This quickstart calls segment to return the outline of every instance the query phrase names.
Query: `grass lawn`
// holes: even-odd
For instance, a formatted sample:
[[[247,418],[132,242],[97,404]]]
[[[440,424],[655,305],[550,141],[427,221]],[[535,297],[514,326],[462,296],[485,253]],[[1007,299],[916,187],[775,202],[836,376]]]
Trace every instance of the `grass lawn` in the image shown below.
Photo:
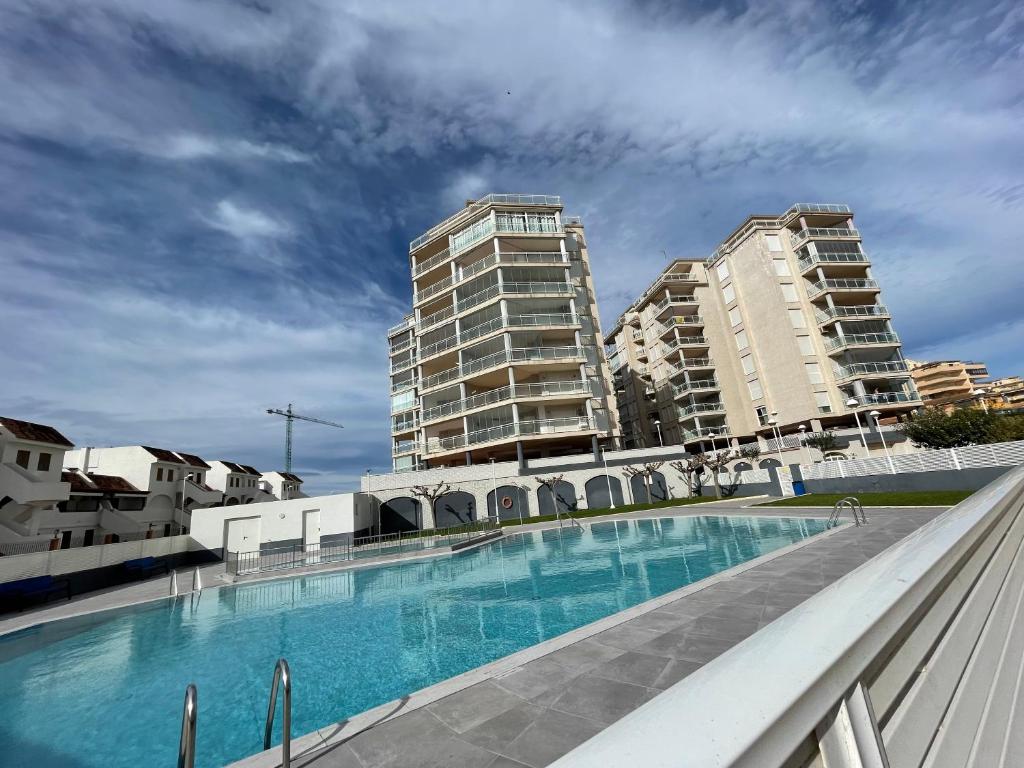
[[[952,506],[972,495],[973,491],[953,491],[874,492],[835,494],[808,494],[759,505],[766,506],[798,507],[809,506],[831,507],[838,501],[849,496],[856,496],[865,507],[874,506]]]
[[[712,490],[712,495],[708,496],[673,499],[652,503],[624,505],[619,505],[614,509],[609,508],[593,509],[585,509],[572,512],[572,516],[576,519],[638,511],[681,506],[691,504],[717,501]],[[557,520],[555,515],[544,515],[542,516],[524,517],[522,523],[527,524]],[[511,526],[520,525],[520,520],[516,518],[502,521],[501,526]]]

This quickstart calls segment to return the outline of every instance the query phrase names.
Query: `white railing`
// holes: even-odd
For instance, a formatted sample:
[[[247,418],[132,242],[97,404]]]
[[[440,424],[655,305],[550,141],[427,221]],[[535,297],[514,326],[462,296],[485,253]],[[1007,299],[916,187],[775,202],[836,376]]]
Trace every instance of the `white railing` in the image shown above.
[[[75,572],[116,565],[129,560],[145,557],[167,557],[188,551],[192,540],[189,535],[149,538],[142,538],[132,541],[22,554],[16,554],[0,557],[0,583],[47,575],[57,576]],[[139,532],[139,536],[144,537],[146,532]]]
[[[801,271],[805,271],[816,264],[825,263],[869,263],[869,259],[864,253],[856,252],[825,252],[814,254],[798,259],[798,267]]]
[[[884,457],[821,462],[811,465],[801,465],[801,473],[805,479],[819,479],[867,476],[881,474],[969,469],[987,467],[1024,465],[1024,441],[1011,442],[970,446],[948,449],[918,451],[907,454],[891,454],[892,464]]]
[[[780,221],[789,217],[794,214],[805,213],[823,213],[846,214],[852,214],[852,211],[848,205],[830,204],[811,204],[797,203],[792,206],[780,217]]]
[[[393,455],[396,456],[406,453],[414,452],[419,450],[420,444],[414,440],[406,440],[402,441],[397,441],[393,447]]]
[[[883,405],[898,403],[920,402],[920,395],[915,391],[908,392],[898,391],[892,392],[880,392],[862,395],[855,395],[846,399],[855,399],[860,406]]]
[[[683,373],[686,370],[703,369],[712,368],[713,364],[711,358],[707,357],[695,358],[688,358],[682,357],[678,365],[668,366],[668,373],[669,377]]]
[[[905,361],[892,361],[888,362],[871,362],[851,363],[844,366],[838,366],[835,371],[836,377],[841,379],[859,376],[869,376],[873,374],[908,373],[908,367]]]
[[[728,428],[724,425],[714,427],[703,427],[693,430],[683,430],[684,441],[690,441],[700,439],[723,438],[722,449],[729,446],[723,441],[729,437]]]
[[[699,403],[677,408],[677,415],[679,419],[684,419],[697,414],[715,412],[722,412],[725,408],[724,404],[718,402],[713,403]]]
[[[509,362],[571,360],[585,357],[584,348],[575,346],[554,347],[515,348],[508,352],[502,350],[483,357],[423,378],[420,382],[421,389],[430,389],[486,369]]]
[[[452,255],[449,249],[445,248],[444,250],[433,256],[417,264],[413,270],[413,276],[417,277],[435,267],[451,259]]]
[[[444,321],[453,317],[456,311],[454,305],[433,313],[429,315],[423,316],[417,324],[417,329],[421,332]]]
[[[892,345],[901,343],[898,337],[895,333],[869,333],[865,334],[848,334],[844,336],[830,337],[824,337],[825,345],[827,350],[832,351],[849,346],[860,345]]]
[[[466,434],[440,438],[431,438],[427,440],[426,453],[435,453],[449,451],[472,445],[506,439],[513,437],[583,431],[592,431],[596,429],[595,420],[589,417],[564,417],[550,419],[521,421],[517,424],[513,422],[498,425]]]
[[[678,348],[685,346],[707,346],[708,343],[706,338],[701,336],[691,336],[687,337],[679,337],[671,340],[662,345],[662,354],[667,354]]]
[[[698,303],[697,298],[690,296],[670,296],[662,299],[653,305],[655,312],[659,313],[668,307],[673,305],[692,304]]]
[[[823,228],[813,227],[790,233],[791,243],[795,247],[804,240],[811,238],[829,239],[851,237],[860,238],[859,232],[853,228]]]
[[[437,295],[446,290],[451,288],[455,281],[454,277],[450,275],[416,293],[413,298],[414,305],[415,304]]]
[[[1024,585],[1024,467],[1009,472],[952,509],[945,512],[617,722],[552,764],[550,768],[590,768],[631,765],[658,768],[685,766],[778,768],[800,764],[851,767],[958,766],[965,768],[1013,768],[1019,764],[1020,688],[1024,650],[1024,614],[1020,606]]]
[[[438,235],[461,218],[469,217],[482,208],[492,204],[562,206],[561,196],[543,195],[509,194],[489,194],[470,205],[451,215],[441,222],[435,225],[422,235],[410,242],[410,253]]]
[[[409,314],[398,324],[388,329],[388,335],[389,337],[401,332],[415,325],[415,318],[413,314]]]
[[[720,388],[716,377],[706,379],[698,380],[691,380],[690,382],[673,386],[673,392],[675,397],[682,396],[690,392],[713,390]]]
[[[389,350],[389,355],[394,355],[404,351],[405,351],[415,345],[415,338],[411,338],[397,344],[391,346]]]
[[[838,290],[875,290],[879,287],[876,281],[872,279],[862,278],[830,278],[823,281],[814,282],[807,286],[808,297],[811,298],[825,291]]]
[[[403,360],[392,361],[390,368],[390,373],[394,374],[413,366],[417,364],[417,356],[414,354]]]
[[[833,319],[847,318],[882,317],[890,315],[885,305],[854,305],[852,306],[835,306],[816,310],[815,314],[819,323],[827,322]]]
[[[448,418],[473,409],[521,398],[575,394],[590,394],[590,384],[585,381],[564,381],[510,385],[475,394],[466,398],[445,403],[426,409],[422,413],[422,421],[427,422],[439,419]]]

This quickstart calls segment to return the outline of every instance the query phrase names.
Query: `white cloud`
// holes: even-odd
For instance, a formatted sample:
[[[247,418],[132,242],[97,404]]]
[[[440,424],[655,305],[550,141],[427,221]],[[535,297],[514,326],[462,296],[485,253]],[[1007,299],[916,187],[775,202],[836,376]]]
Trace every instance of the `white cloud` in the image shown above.
[[[220,157],[230,159],[258,158],[287,163],[308,163],[312,161],[312,157],[289,146],[269,143],[255,143],[245,140],[233,139],[229,140],[212,138],[195,134],[181,133],[149,144],[144,148],[148,153],[173,160],[195,160]]]
[[[209,226],[227,233],[240,240],[247,242],[262,239],[278,239],[291,237],[294,233],[292,227],[286,222],[273,218],[254,208],[243,207],[225,198],[217,204],[213,215],[206,219]]]

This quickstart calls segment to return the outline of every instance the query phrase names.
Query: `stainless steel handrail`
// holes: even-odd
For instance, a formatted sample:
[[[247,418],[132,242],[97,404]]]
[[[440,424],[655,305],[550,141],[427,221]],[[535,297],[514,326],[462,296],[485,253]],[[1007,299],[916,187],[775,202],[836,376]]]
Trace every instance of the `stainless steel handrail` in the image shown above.
[[[195,684],[190,683],[186,689],[183,708],[182,721],[177,768],[193,768],[195,760],[195,748],[197,717],[197,689]]]
[[[276,712],[276,706],[279,685],[283,686],[284,692],[282,708],[282,741],[281,745],[282,755],[282,768],[290,768],[291,718],[291,680],[289,667],[286,659],[280,658],[275,665],[271,689],[264,736],[264,750],[270,749],[272,736],[273,724]]]
[[[826,524],[827,529],[839,524],[840,517],[843,509],[849,509],[856,527],[868,523],[863,506],[857,497],[850,496],[842,499],[836,502]]]

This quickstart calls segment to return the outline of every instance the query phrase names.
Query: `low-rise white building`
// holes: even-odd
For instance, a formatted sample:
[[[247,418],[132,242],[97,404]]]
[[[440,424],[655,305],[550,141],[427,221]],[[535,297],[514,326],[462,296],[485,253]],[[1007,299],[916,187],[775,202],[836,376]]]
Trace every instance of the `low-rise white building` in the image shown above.
[[[266,491],[261,482],[261,473],[251,466],[224,460],[210,461],[210,469],[207,475],[207,483],[223,493],[223,505],[228,506],[273,500],[277,496]]]
[[[284,500],[298,498],[302,498],[306,496],[301,489],[303,481],[299,476],[289,472],[272,471],[263,473],[261,477],[264,484],[264,489],[270,494],[278,499]]]

